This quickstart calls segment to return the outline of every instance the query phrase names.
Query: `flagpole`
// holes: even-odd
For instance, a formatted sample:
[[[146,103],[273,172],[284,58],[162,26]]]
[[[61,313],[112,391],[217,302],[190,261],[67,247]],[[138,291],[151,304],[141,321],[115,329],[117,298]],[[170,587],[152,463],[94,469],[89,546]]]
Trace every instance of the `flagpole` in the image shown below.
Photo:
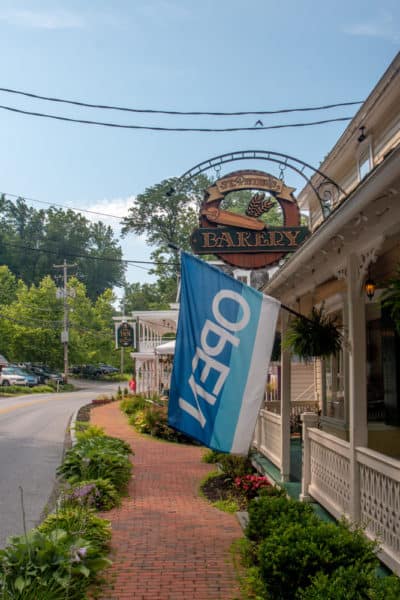
[[[292,314],[297,317],[309,322],[312,323],[312,321],[307,317],[282,303],[281,304],[281,308]],[[175,244],[171,242],[170,242],[166,245],[172,249],[176,251],[182,252],[183,250]],[[190,253],[188,254],[192,254],[194,253]],[[262,290],[257,290],[260,291]]]

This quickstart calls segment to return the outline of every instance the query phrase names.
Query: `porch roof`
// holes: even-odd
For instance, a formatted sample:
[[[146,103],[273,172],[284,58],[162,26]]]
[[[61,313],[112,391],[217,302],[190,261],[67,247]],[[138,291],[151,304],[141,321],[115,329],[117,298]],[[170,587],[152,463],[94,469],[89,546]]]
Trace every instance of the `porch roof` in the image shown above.
[[[375,246],[390,243],[395,244],[400,234],[400,145],[359,184],[359,185],[342,204],[337,207],[325,221],[297,251],[287,261],[272,277],[263,288],[264,293],[289,301],[291,297],[297,297],[311,290],[320,284],[336,276],[346,256],[353,252],[361,253],[370,250]]]

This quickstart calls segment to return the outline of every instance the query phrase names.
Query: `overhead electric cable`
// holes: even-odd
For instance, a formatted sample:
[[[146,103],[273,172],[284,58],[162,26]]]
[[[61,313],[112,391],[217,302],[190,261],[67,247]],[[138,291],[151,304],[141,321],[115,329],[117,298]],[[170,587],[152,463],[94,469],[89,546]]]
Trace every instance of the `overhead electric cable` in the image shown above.
[[[99,260],[101,261],[123,263],[131,264],[138,267],[143,264],[159,266],[179,266],[179,263],[172,263],[157,261],[152,261],[129,259],[120,259],[105,257],[83,254],[79,254],[67,252],[61,253],[67,257],[78,258],[93,260]],[[26,250],[48,254],[56,255],[60,255],[59,251],[52,250],[45,248],[35,248],[30,246],[17,244],[10,242],[6,242],[2,241],[1,244],[5,246],[9,246],[24,250]],[[139,267],[146,269],[146,267]]]
[[[187,132],[203,132],[207,133],[212,132],[229,132],[252,131],[261,131],[288,128],[295,128],[326,124],[328,123],[350,121],[354,117],[342,117],[302,123],[297,123],[281,124],[266,126],[239,127],[221,128],[196,128],[174,127],[148,126],[141,125],[123,124],[108,122],[78,119],[45,113],[29,111],[3,105],[0,105],[0,109],[6,110],[15,113],[67,122],[115,128],[148,131]]]
[[[205,111],[183,111],[159,109],[141,109],[110,105],[90,103],[55,97],[50,97],[14,89],[0,87],[0,91],[3,92],[51,102],[60,103],[89,108],[120,111],[144,114],[160,114],[180,116],[228,116],[267,115],[282,114],[296,112],[304,112],[326,110],[334,108],[363,104],[363,101],[357,101],[343,102],[319,106],[269,110],[220,112],[216,111],[211,112]]]
[[[7,192],[1,192],[0,194],[3,195],[31,202],[34,202],[56,207],[65,208],[74,211],[87,213],[106,217],[113,218],[120,220],[125,217],[118,216],[108,213],[99,212],[97,211],[93,211],[89,209],[84,209],[80,208],[80,209],[66,205],[58,203],[50,202],[15,194]]]

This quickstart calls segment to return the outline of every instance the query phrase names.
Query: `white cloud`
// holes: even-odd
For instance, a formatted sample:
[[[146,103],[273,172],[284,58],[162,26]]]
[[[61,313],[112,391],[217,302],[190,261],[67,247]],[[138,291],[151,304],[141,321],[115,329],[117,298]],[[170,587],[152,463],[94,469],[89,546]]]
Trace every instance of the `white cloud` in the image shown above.
[[[376,18],[344,26],[342,29],[344,33],[355,36],[372,37],[385,39],[396,43],[400,41],[400,30],[390,13],[385,13]]]
[[[91,213],[85,213],[85,216],[92,221],[98,221],[100,220],[116,230],[120,230],[120,220],[128,215],[129,208],[132,206],[135,201],[135,197],[134,195],[123,198],[104,199],[88,206],[82,207],[86,210],[91,211]]]
[[[115,235],[119,240],[122,250],[124,259],[143,261],[149,261],[151,252],[153,248],[147,245],[144,235],[140,236],[133,234],[129,234],[123,238],[120,238],[121,232],[121,222],[122,218],[128,215],[129,209],[135,201],[134,195],[122,198],[105,199],[81,208],[92,211],[91,213],[83,213],[86,218],[93,222],[100,221],[112,227]],[[128,282],[139,281],[143,282],[150,281],[154,281],[155,277],[149,274],[152,264],[140,263],[136,264],[129,264],[127,267],[126,278]],[[92,214],[94,213],[103,213],[101,214]]]
[[[85,27],[85,22],[82,16],[78,14],[63,10],[58,10],[50,12],[27,10],[13,10],[15,11],[0,12],[0,20],[12,25],[28,28],[53,30],[64,29],[81,29]]]

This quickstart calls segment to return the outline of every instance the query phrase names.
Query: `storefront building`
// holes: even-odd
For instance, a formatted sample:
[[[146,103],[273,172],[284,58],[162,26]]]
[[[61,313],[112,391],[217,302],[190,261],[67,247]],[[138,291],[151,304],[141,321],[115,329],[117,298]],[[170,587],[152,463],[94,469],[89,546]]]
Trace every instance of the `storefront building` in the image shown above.
[[[398,55],[319,168],[345,191],[336,197],[328,196],[322,207],[314,192],[320,184],[317,174],[298,196],[300,208],[309,211],[311,235],[264,286],[263,291],[302,314],[308,315],[313,307],[324,306],[325,312],[335,315],[343,333],[342,351],[328,360],[315,362],[315,383],[310,392],[310,399],[319,398],[322,416],[311,413],[303,414],[303,432],[302,498],[316,500],[337,518],[343,516],[366,527],[367,534],[380,539],[384,563],[400,574],[400,338],[390,314],[382,307],[381,299],[391,280],[400,276],[400,56]],[[288,352],[283,352],[281,362],[281,385],[280,414],[264,411],[254,442],[280,469],[283,480],[290,478],[290,412],[291,361]],[[282,311],[281,328],[283,336],[287,326],[288,314]],[[366,290],[366,283],[375,283],[376,289]]]

